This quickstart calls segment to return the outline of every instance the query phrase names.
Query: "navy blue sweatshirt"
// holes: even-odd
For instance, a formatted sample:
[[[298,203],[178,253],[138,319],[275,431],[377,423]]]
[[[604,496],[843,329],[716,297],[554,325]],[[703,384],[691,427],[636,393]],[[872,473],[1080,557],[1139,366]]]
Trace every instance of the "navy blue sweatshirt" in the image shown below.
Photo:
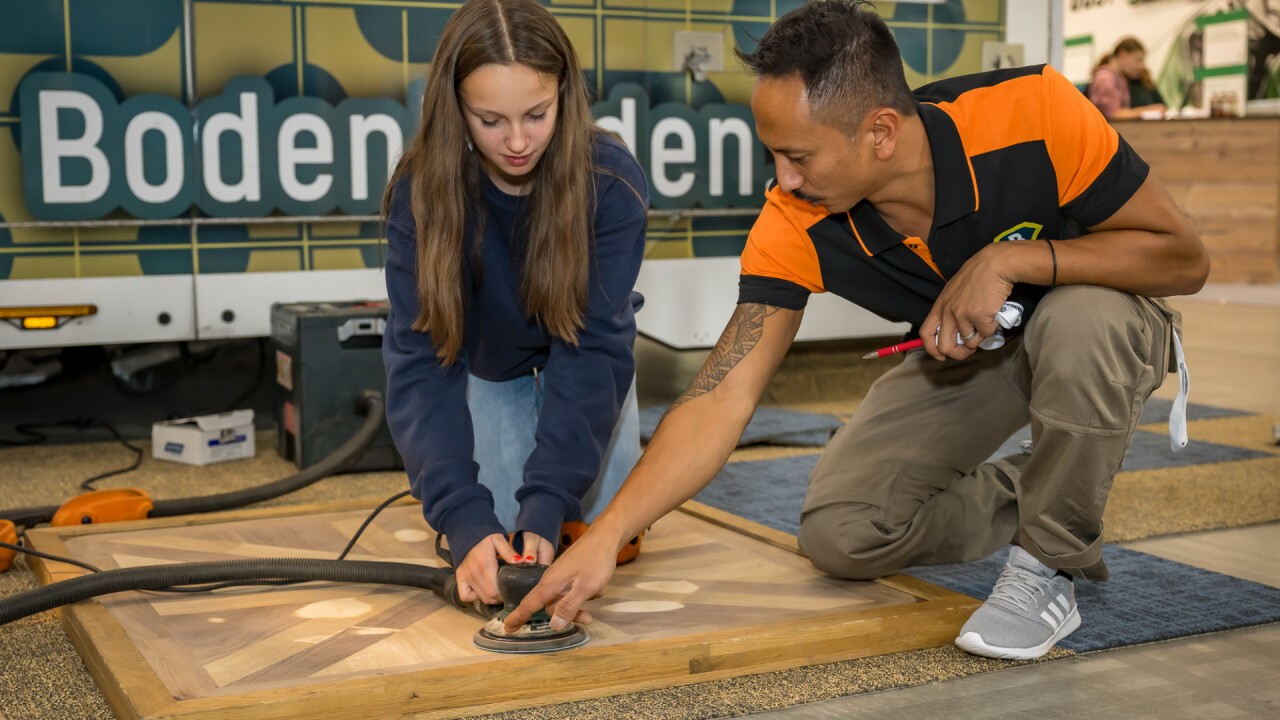
[[[420,308],[416,282],[416,226],[410,205],[408,178],[396,185],[387,221],[388,250],[386,276],[390,310],[382,351],[387,374],[386,410],[389,427],[407,468],[413,496],[421,500],[427,523],[447,537],[454,562],[460,562],[474,545],[490,534],[506,532],[494,514],[492,493],[478,482],[472,421],[466,401],[468,373],[489,381],[507,381],[546,367],[557,380],[546,387],[535,436],[536,445],[525,466],[523,484],[515,495],[520,507],[515,532],[530,531],[555,543],[563,521],[580,518],[580,501],[598,477],[603,458],[634,376],[635,312],[642,298],[633,292],[644,249],[648,204],[646,179],[637,161],[620,141],[603,134],[594,145],[597,191],[592,206],[587,305],[577,347],[550,335],[527,315],[522,297],[525,198],[506,195],[485,176],[486,219],[478,277],[469,254],[463,274],[465,323],[462,354],[450,367],[439,363],[429,334],[411,328]]]

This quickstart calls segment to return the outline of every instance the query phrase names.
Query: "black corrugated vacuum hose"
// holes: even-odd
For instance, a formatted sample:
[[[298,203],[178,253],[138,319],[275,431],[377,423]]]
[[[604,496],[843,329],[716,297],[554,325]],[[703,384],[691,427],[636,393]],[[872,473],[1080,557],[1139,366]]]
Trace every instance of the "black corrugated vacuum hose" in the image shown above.
[[[370,446],[382,427],[385,413],[383,395],[376,390],[366,389],[361,392],[357,402],[356,412],[365,416],[365,421],[356,433],[342,445],[316,464],[290,476],[262,485],[222,494],[156,501],[149,517],[162,517],[222,511],[272,499],[299,490],[346,468]],[[0,511],[0,518],[9,520],[19,527],[27,527],[50,522],[57,510],[57,506],[19,508]]]
[[[0,599],[0,625],[41,612],[102,595],[131,590],[156,590],[177,586],[226,581],[272,580],[319,581],[398,585],[425,589],[450,602],[488,617],[502,607],[459,602],[453,570],[396,562],[279,558],[219,561],[129,568],[100,572],[54,583],[38,589]]]

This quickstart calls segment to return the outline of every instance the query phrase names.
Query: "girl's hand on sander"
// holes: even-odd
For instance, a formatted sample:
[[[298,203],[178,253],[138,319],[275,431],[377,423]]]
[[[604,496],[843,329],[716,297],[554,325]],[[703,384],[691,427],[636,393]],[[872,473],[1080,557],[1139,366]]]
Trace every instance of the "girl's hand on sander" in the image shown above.
[[[555,559],[556,547],[548,540],[534,533],[525,531],[523,535],[523,541],[522,546],[524,554],[522,562],[534,562],[550,566]]]
[[[523,556],[519,556],[503,534],[496,533],[485,537],[471,549],[456,569],[457,590],[459,599],[465,603],[471,602],[477,599],[487,604],[498,604],[502,602],[497,583],[498,558],[501,557],[514,564],[524,561]]]

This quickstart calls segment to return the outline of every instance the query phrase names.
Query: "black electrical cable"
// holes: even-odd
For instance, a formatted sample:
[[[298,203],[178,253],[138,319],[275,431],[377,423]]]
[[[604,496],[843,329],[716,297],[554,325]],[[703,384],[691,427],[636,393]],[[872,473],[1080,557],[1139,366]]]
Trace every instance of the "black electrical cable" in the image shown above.
[[[81,481],[79,488],[83,491],[95,490],[93,483],[106,478],[131,472],[140,466],[144,450],[129,443],[115,427],[108,423],[89,418],[73,418],[65,420],[43,423],[25,423],[14,427],[14,432],[27,438],[22,440],[10,440],[0,438],[0,445],[15,446],[27,446],[40,444],[48,441],[48,436],[39,430],[42,428],[69,427],[81,430],[100,428],[106,429],[113,437],[134,454],[134,460],[129,466],[97,475]]]
[[[410,491],[406,490],[389,497],[380,504],[368,515],[335,560],[344,560],[357,543],[364,532],[382,511],[395,502],[409,495]],[[232,587],[254,585],[281,585],[294,584],[302,581],[290,580],[274,580],[249,583],[227,582],[208,585],[159,589],[157,592],[184,593],[209,592]]]
[[[21,436],[26,436],[25,438],[16,440],[5,438],[0,438],[0,446],[28,446],[42,443],[47,440],[47,436],[37,431],[32,430],[33,427],[41,427],[41,424],[22,424],[14,427],[14,432]]]
[[[339,557],[332,561],[284,559],[249,561],[227,561],[104,571],[82,562],[4,543],[6,548],[84,567],[94,573],[5,599],[0,599],[0,624],[97,595],[130,590],[161,590],[204,583],[214,584],[189,591],[209,591],[223,587],[328,580],[406,585],[430,589],[440,596],[458,602],[452,571],[399,563],[350,561],[343,559],[378,513],[407,494],[407,490],[383,502],[367,517]],[[378,391],[366,390],[360,394],[357,410],[367,418],[355,435],[315,466],[273,483],[219,495],[158,502],[153,506],[152,517],[214,511],[257,502],[295,491],[346,467],[370,445],[383,425],[383,399]],[[25,508],[0,512],[0,519],[9,519],[21,528],[50,520],[57,507]],[[403,567],[430,574],[429,582],[404,580]],[[332,567],[323,563],[362,566],[364,573]]]
[[[90,564],[70,558],[48,553],[30,548],[23,545],[17,545],[4,542],[0,542],[0,547],[9,550],[49,560],[71,564],[88,570],[95,573],[102,572],[102,569]]]
[[[82,491],[92,491],[97,489],[93,484],[103,479],[132,472],[140,466],[143,456],[143,450],[129,443],[114,426],[104,422],[99,422],[96,426],[105,428],[123,445],[134,453],[134,461],[127,467],[100,474],[89,478],[81,482],[79,486]]]
[[[266,340],[262,338],[257,339],[256,367],[252,381],[244,390],[223,408],[222,412],[229,412],[240,408],[258,389],[266,376],[267,359],[268,353]]]
[[[366,389],[359,395],[355,410],[365,416],[365,421],[353,436],[315,465],[279,480],[246,489],[214,495],[156,501],[148,517],[162,517],[220,511],[237,508],[271,499],[299,490],[348,467],[370,446],[380,431],[384,420],[384,403],[381,393],[375,390]],[[0,511],[0,519],[9,520],[19,527],[27,527],[50,522],[59,506],[35,506]]]
[[[389,506],[399,500],[410,495],[412,491],[406,490],[394,495],[386,499],[369,514],[337,557],[338,560],[344,560],[357,543],[359,538],[376,517]]]
[[[0,600],[0,625],[65,605],[102,595],[131,590],[152,590],[176,586],[225,581],[281,580],[318,581],[396,585],[426,589],[435,592],[452,584],[452,571],[414,564],[397,562],[278,558],[222,561],[139,567],[105,571],[69,579]]]
[[[238,582],[231,581],[221,583],[183,587],[157,588],[153,592],[187,593],[208,592],[238,586],[266,586],[294,584],[305,581],[293,580],[258,580],[260,581]],[[343,561],[357,543],[364,532],[380,513],[392,504],[405,497],[410,495],[410,491],[406,490],[398,493],[381,502],[365,519],[339,554],[335,559]],[[93,565],[68,557],[40,551],[26,546],[0,542],[0,547],[49,560],[71,564],[96,573],[105,571]]]
[[[316,464],[298,473],[267,484],[215,495],[156,501],[149,517],[160,517],[213,512],[237,508],[271,499],[293,492],[344,469],[356,461],[362,452],[370,446],[382,427],[384,420],[384,403],[380,392],[366,389],[359,395],[356,410],[365,416],[365,421],[356,433],[342,445]]]
[[[393,503],[409,495],[409,491],[403,491],[384,500],[367,517],[335,560],[309,560],[290,558],[235,560],[104,570],[88,563],[23,546],[0,542],[0,547],[49,560],[71,564],[88,570],[93,574],[59,582],[10,598],[0,598],[0,625],[43,611],[100,595],[129,590],[184,593],[206,592],[238,586],[286,585],[319,580],[332,580],[350,582],[374,582],[424,588],[451,595],[453,590],[447,585],[453,571],[403,563],[345,560],[362,534],[379,514]],[[342,563],[364,567],[372,574],[355,576],[363,579],[349,579],[324,573],[339,573],[329,563]],[[194,580],[166,585],[156,578],[170,578],[166,570],[193,573]],[[93,577],[115,577],[110,583],[82,583],[83,587],[64,589],[67,584]],[[425,579],[405,580],[404,568],[428,573]],[[39,597],[49,590],[47,600]]]

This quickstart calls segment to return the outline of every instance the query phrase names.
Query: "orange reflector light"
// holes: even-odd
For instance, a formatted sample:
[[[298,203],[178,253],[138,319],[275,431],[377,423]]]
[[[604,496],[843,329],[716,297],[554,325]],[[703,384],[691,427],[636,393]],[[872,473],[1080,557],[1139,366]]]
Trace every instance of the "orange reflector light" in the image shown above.
[[[57,327],[58,319],[52,316],[36,316],[34,317],[25,317],[22,321],[22,328],[29,330],[49,329]]]
[[[72,319],[94,315],[98,312],[96,305],[84,305],[8,307],[0,307],[0,320],[6,321],[21,329],[30,330],[43,330],[57,328]]]

